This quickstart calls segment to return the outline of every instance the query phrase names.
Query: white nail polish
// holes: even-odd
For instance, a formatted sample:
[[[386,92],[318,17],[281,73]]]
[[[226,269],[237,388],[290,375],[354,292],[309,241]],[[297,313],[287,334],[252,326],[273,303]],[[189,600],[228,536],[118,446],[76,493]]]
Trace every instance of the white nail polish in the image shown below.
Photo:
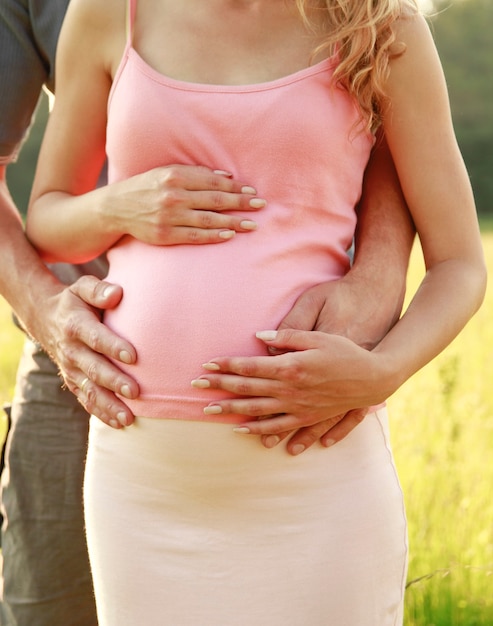
[[[214,170],[213,173],[219,175],[228,177],[232,177],[232,174],[229,172],[222,170]]]
[[[218,371],[220,370],[220,366],[214,363],[204,363],[206,364],[202,364],[202,367],[207,370],[214,371]]]
[[[240,223],[240,227],[243,229],[248,230],[255,230],[257,227],[257,223],[253,221],[249,220],[244,220]]]
[[[235,235],[235,231],[233,230],[225,230],[219,232],[219,238],[226,240],[232,239]]]
[[[277,331],[273,330],[267,330],[263,331],[260,331],[256,333],[256,337],[261,340],[266,341],[274,341],[277,337]]]
[[[241,192],[247,194],[255,194],[257,193],[256,189],[250,186],[244,186],[241,188]]]
[[[217,405],[214,405],[206,407],[203,410],[204,414],[208,415],[212,415],[221,414],[222,412],[222,407]]]
[[[249,206],[253,208],[262,208],[266,206],[266,201],[262,199],[258,198],[253,198],[253,199],[249,201]]]
[[[196,388],[203,389],[210,388],[210,383],[208,380],[204,379],[196,379],[191,382],[191,385]]]

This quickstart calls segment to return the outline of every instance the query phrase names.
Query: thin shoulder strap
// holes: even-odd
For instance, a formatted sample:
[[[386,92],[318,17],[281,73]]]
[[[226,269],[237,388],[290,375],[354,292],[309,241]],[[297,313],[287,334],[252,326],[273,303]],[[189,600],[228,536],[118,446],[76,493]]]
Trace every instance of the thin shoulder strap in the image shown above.
[[[127,23],[126,29],[127,31],[127,40],[131,43],[133,39],[133,34],[135,17],[136,13],[137,4],[137,0],[128,0],[127,5],[127,17],[126,15]]]

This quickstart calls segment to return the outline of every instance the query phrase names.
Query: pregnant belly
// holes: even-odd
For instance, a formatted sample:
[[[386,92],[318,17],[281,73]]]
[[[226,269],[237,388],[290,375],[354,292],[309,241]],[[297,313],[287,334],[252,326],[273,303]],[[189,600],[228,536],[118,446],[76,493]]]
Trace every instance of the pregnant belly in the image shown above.
[[[275,328],[293,305],[299,295],[310,286],[339,276],[344,270],[339,263],[330,262],[326,250],[299,255],[299,246],[281,252],[260,247],[253,252],[246,235],[231,244],[161,247],[147,246],[128,238],[109,252],[110,271],[107,279],[123,287],[124,296],[119,307],[105,314],[105,323],[119,335],[129,340],[136,347],[138,358],[136,365],[126,367],[126,371],[138,381],[141,393],[137,401],[128,404],[135,414],[163,418],[205,419],[202,408],[212,401],[231,394],[216,390],[199,390],[191,387],[190,381],[204,373],[202,364],[217,356],[242,356],[266,354],[265,345],[255,337],[256,331]],[[240,421],[240,417],[222,416],[221,421]]]

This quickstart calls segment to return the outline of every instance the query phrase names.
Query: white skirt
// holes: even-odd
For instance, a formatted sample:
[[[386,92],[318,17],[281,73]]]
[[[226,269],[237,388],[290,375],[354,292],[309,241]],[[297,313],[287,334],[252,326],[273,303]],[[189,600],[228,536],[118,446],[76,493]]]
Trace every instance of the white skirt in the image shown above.
[[[407,553],[406,524],[402,495],[389,446],[385,409],[372,413],[344,440],[328,450],[317,445],[296,457],[289,456],[282,444],[272,450],[264,449],[257,438],[232,432],[232,425],[207,422],[138,418],[134,426],[116,432],[92,417],[85,486],[85,502],[87,534],[100,626],[396,626],[401,624]]]

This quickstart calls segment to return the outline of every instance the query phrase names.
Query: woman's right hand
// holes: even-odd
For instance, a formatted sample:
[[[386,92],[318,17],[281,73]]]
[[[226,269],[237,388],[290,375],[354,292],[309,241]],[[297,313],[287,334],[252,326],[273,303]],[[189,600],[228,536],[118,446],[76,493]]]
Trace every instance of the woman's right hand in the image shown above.
[[[202,244],[221,243],[230,239],[237,233],[254,231],[258,224],[247,215],[233,215],[229,212],[253,212],[266,206],[265,200],[257,197],[255,188],[235,180],[229,173],[201,166],[181,165],[171,165],[153,169],[107,187],[109,201],[103,203],[104,211],[105,229],[121,236],[127,234],[141,241],[154,245]]]
[[[246,183],[235,180],[230,173],[201,166],[183,165],[170,165],[152,169],[146,172],[89,191],[70,176],[67,181],[49,181],[49,172],[43,179],[44,169],[35,183],[27,218],[26,228],[28,237],[45,262],[83,263],[104,253],[126,235],[148,244],[160,246],[187,244],[210,244],[226,242],[237,233],[247,233],[255,230],[256,224],[248,214],[266,206],[265,200],[257,197],[255,189]]]

